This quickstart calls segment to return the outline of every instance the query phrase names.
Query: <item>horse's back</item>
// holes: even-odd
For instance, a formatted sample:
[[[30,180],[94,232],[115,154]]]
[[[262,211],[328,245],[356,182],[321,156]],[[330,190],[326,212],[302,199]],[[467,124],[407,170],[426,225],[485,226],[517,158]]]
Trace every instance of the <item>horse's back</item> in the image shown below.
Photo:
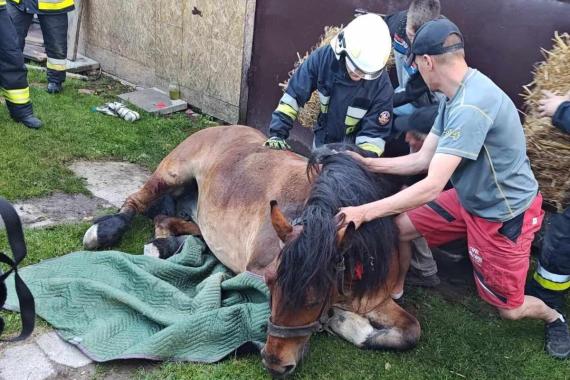
[[[238,126],[224,126],[205,129],[191,136],[172,153],[172,161],[193,161],[182,166],[186,168],[193,167],[193,175],[198,185],[198,205],[197,222],[209,247],[222,262],[236,272],[241,272],[250,267],[263,267],[279,250],[279,242],[270,222],[269,213],[271,200],[277,200],[287,214],[292,217],[297,213],[307,197],[310,187],[306,174],[307,159],[290,152],[273,150],[263,146],[266,137],[260,132],[250,127]]]

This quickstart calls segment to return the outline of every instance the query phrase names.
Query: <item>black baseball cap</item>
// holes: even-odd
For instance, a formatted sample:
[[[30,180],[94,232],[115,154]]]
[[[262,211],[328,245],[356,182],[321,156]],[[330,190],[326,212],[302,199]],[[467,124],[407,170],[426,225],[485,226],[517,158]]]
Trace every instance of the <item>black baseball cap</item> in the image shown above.
[[[412,46],[412,53],[409,62],[413,62],[415,56],[427,54],[428,55],[438,55],[464,48],[463,37],[458,27],[447,18],[440,18],[428,22],[422,25],[416,32]],[[452,34],[456,34],[461,38],[461,42],[444,48],[445,39]]]
[[[426,106],[419,108],[409,115],[401,115],[394,118],[394,128],[399,132],[404,133],[410,131],[416,131],[425,134],[429,134],[436,118],[438,114],[439,108],[439,104],[433,104],[435,105]]]

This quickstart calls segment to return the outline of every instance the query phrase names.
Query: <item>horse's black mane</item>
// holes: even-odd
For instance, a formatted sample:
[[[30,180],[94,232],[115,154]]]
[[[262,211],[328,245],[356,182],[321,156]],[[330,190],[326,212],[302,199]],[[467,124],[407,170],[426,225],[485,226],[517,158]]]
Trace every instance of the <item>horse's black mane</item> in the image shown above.
[[[314,152],[309,160],[307,173],[317,173],[312,189],[301,216],[303,223],[303,230],[299,237],[285,246],[281,253],[277,279],[283,293],[284,306],[300,307],[306,302],[307,290],[311,288],[311,297],[320,300],[328,296],[331,286],[336,286],[336,276],[335,267],[343,253],[345,257],[346,272],[352,275],[356,264],[361,263],[364,269],[361,280],[353,282],[352,292],[357,297],[384,284],[387,277],[389,264],[396,245],[397,231],[392,218],[383,218],[364,224],[357,230],[349,229],[340,248],[336,242],[337,225],[334,217],[341,207],[362,205],[385,197],[395,192],[394,186],[385,177],[372,174],[347,154],[339,154],[329,148],[323,148]],[[356,150],[353,146],[336,146],[336,150]]]

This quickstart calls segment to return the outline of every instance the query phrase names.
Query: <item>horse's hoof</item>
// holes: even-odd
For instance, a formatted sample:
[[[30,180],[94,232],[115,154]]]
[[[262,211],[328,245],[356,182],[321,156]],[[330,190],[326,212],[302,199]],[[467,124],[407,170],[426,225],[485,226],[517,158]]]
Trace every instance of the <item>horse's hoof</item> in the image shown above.
[[[145,245],[144,250],[144,255],[166,259],[174,255],[179,251],[187,237],[188,236],[180,236],[176,237],[173,236],[165,238],[159,238],[152,240],[149,244]]]
[[[90,227],[84,235],[83,244],[85,249],[92,250],[114,246],[118,243],[129,226],[132,218],[128,214],[122,214],[108,215],[95,220],[94,225]]]
[[[97,239],[97,235],[98,225],[94,224],[87,230],[83,238],[83,245],[85,249],[90,250],[94,250],[98,248],[99,248],[98,240]]]

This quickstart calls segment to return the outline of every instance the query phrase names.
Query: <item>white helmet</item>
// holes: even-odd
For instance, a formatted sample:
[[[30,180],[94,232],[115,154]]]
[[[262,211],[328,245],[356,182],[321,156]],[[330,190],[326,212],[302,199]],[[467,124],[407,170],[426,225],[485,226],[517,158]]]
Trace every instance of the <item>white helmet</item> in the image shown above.
[[[333,50],[339,59],[344,54],[346,58],[346,65],[352,71],[361,74],[362,78],[369,80],[377,79],[381,75],[391,53],[392,43],[388,27],[380,15],[369,13],[364,15],[359,16],[351,22],[332,39],[330,43]]]

